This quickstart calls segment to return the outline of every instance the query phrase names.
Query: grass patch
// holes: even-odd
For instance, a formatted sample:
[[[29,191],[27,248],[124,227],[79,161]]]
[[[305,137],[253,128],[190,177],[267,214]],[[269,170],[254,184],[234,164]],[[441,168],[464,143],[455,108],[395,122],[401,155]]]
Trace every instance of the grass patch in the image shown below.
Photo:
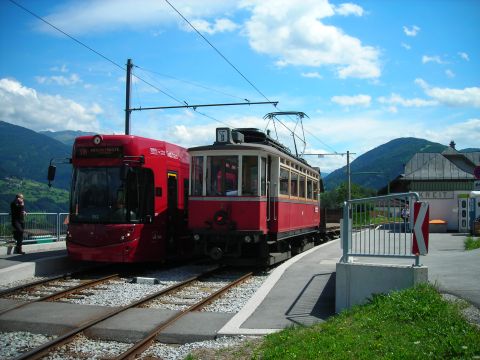
[[[383,358],[394,359],[455,358],[480,359],[480,330],[466,321],[460,314],[460,305],[444,301],[432,285],[422,285],[414,288],[385,295],[376,295],[368,305],[357,306],[330,319],[326,322],[309,327],[294,327],[266,336],[262,345],[253,354],[252,359],[364,359]]]
[[[480,248],[480,237],[474,238],[472,236],[468,236],[465,241],[465,249],[467,250],[471,250]]]

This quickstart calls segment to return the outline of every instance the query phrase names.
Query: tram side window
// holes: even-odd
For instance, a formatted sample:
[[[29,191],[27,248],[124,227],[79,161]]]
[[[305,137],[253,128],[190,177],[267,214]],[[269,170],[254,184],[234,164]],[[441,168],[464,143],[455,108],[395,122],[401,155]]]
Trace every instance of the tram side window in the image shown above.
[[[314,199],[318,199],[319,191],[319,185],[318,181],[314,181],[313,184],[313,197]]]
[[[209,156],[207,159],[207,196],[234,196],[238,195],[238,156]]]
[[[298,173],[292,171],[291,176],[291,191],[290,195],[296,197],[298,196],[298,177],[299,177]]]
[[[305,177],[304,175],[300,175],[299,179],[299,197],[304,198],[305,198]]]
[[[261,158],[261,196],[266,196],[267,191],[266,188],[266,158]]]
[[[311,179],[307,179],[307,198],[309,199],[313,199],[313,183]]]
[[[285,195],[289,195],[289,171],[286,169],[282,167],[280,169],[280,180],[279,178],[280,184],[280,194]]]
[[[258,156],[243,156],[242,171],[242,195],[249,196],[258,196]]]
[[[191,172],[192,190],[192,196],[200,196],[202,195],[203,187],[203,156],[194,156],[192,159]]]

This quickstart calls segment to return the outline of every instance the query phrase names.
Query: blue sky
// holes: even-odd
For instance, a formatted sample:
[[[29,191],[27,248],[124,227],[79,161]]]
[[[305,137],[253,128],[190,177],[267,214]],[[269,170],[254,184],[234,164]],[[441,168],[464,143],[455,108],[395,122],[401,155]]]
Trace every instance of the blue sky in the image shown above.
[[[262,116],[271,111],[301,111],[309,115],[303,121],[307,143],[305,153],[355,152],[357,156],[392,139],[410,136],[446,144],[454,140],[459,148],[480,147],[480,1],[452,0],[395,1],[257,0],[226,1],[214,0],[169,0],[255,87],[250,84],[216,52],[163,0],[112,0],[48,1],[14,0],[122,67],[130,57],[135,65],[133,73],[153,86],[135,78],[132,90],[132,107],[173,106],[183,102],[191,104],[226,103],[244,101],[279,101],[278,108],[266,105],[132,112],[131,134],[166,140],[187,147],[213,143],[215,128],[221,126],[266,128],[267,122]],[[124,131],[125,71],[43,23],[8,0],[0,2],[0,120],[38,130],[78,130],[120,134]],[[308,157],[310,162],[329,172],[345,164],[345,157],[329,156],[322,159]],[[277,123],[279,139],[293,149],[288,131]],[[295,128],[295,118],[280,119],[291,128]]]

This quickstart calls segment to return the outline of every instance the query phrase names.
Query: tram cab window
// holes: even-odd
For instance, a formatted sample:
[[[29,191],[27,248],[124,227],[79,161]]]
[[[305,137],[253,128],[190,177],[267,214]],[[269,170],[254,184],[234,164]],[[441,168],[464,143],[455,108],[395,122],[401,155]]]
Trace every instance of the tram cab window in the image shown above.
[[[203,156],[194,156],[193,158],[192,156],[191,174],[192,190],[191,188],[192,194],[192,196],[201,196],[203,191]]]
[[[292,171],[291,176],[291,191],[290,195],[296,197],[298,196],[298,177],[299,177],[298,173]]]
[[[238,156],[209,156],[207,159],[207,178],[206,183],[207,187],[206,196],[238,196]]]
[[[304,175],[300,175],[299,180],[299,197],[304,198],[305,198],[305,177]]]
[[[243,156],[242,163],[242,195],[249,196],[258,196],[258,156]]]
[[[135,168],[126,169],[118,167],[92,167],[90,168],[75,168],[73,174],[70,207],[70,221],[80,223],[117,223],[146,222],[148,218],[153,218],[154,210],[154,194],[153,173],[151,169]]]
[[[280,180],[279,178],[280,184],[280,194],[283,195],[289,195],[289,171],[286,169],[282,167],[280,169]]]

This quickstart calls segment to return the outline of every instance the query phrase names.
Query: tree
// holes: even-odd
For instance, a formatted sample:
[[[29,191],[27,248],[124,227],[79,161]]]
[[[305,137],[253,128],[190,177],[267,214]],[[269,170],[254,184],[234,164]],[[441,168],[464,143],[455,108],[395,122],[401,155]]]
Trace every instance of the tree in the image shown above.
[[[338,187],[333,190],[324,192],[321,197],[322,207],[329,209],[341,208],[343,206],[343,202],[348,199],[348,183],[343,181]],[[351,199],[371,197],[376,195],[376,191],[372,189],[365,188],[357,184],[353,183],[351,185]]]

